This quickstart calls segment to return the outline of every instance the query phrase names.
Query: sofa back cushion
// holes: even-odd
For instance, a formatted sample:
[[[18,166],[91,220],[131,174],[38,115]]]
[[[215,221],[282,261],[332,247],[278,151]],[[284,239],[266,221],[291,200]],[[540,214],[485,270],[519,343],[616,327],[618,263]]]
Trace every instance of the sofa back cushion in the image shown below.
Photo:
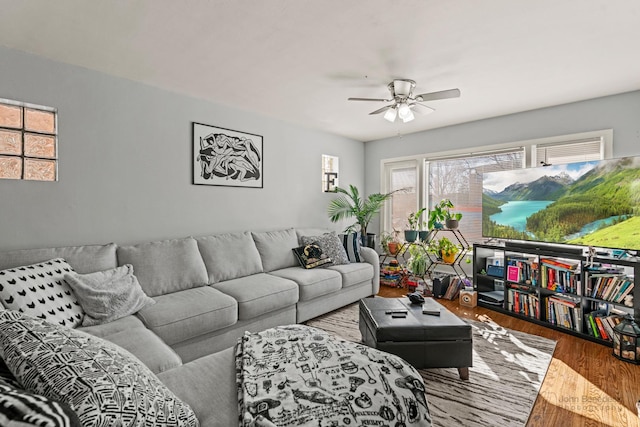
[[[117,254],[119,265],[131,264],[142,288],[147,295],[151,297],[206,285],[208,280],[206,267],[198,249],[196,240],[190,237],[186,238],[151,242],[135,245],[118,247]]]
[[[298,264],[292,249],[299,246],[298,242],[298,238],[293,228],[290,229],[265,232],[252,232],[252,236],[261,258],[264,272],[268,272],[280,269],[297,266]]]
[[[325,233],[329,232],[332,230],[321,228],[313,227],[310,227],[306,228],[296,228],[296,232],[300,245],[304,245],[301,239],[304,236],[314,236],[321,235]]]
[[[209,283],[215,283],[223,281],[247,276],[263,272],[261,258],[253,238],[249,232],[224,234],[199,237],[196,238],[197,243],[208,273]]]
[[[117,266],[116,251],[116,245],[112,243],[104,245],[95,245],[34,249],[17,250],[0,252],[0,270],[8,269],[21,266],[40,263],[57,258],[64,258],[78,274],[92,273],[98,271],[108,270]]]

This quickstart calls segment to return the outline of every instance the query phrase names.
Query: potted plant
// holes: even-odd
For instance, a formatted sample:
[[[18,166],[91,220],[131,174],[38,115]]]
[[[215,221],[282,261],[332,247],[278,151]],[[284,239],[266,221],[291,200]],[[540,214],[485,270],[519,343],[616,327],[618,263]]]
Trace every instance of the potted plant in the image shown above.
[[[442,199],[439,203],[435,205],[429,213],[429,229],[439,229],[443,228],[443,222],[447,229],[454,229],[458,227],[458,222],[462,217],[462,213],[452,211],[454,206],[450,199]]]
[[[421,219],[419,222],[419,237],[418,235],[419,240],[423,242],[427,242],[428,241],[429,231],[428,224],[428,220]],[[427,214],[422,216],[428,216],[428,211]]]
[[[345,229],[346,233],[360,231],[362,235],[362,242],[364,246],[375,248],[375,233],[367,234],[367,227],[374,216],[379,213],[386,200],[390,198],[395,191],[383,194],[379,193],[370,194],[366,199],[361,197],[358,188],[351,184],[348,190],[338,187],[332,191],[341,194],[339,197],[331,201],[327,210],[329,217],[332,222],[337,222],[344,219],[354,217],[357,221]]]
[[[398,251],[399,247],[399,242],[397,237],[398,231],[394,230],[393,232],[389,232],[385,231],[386,232],[381,233],[381,246],[386,253],[390,255],[396,255]]]
[[[455,244],[449,239],[446,237],[442,237],[439,239],[435,239],[430,243],[429,247],[429,251],[437,255],[443,262],[451,264],[455,261],[456,254],[461,250],[460,246]]]
[[[418,276],[422,276],[426,273],[427,267],[427,259],[428,257],[426,248],[421,244],[416,244],[409,246],[410,257],[407,262],[407,267],[412,274]]]
[[[426,208],[422,208],[416,212],[412,212],[408,215],[407,219],[409,227],[409,229],[405,231],[405,240],[408,242],[415,242],[418,237],[418,229],[421,223],[421,219],[420,219],[422,215]]]
[[[462,213],[458,212],[454,212],[451,210],[455,207],[449,199],[442,200],[447,202],[442,208],[443,214],[444,212],[445,222],[446,228],[450,229],[454,229],[458,228],[459,222],[462,217]]]
[[[447,210],[449,203],[452,207],[454,205],[447,199],[443,199],[437,204],[429,212],[429,216],[428,225],[429,229],[443,229],[443,224],[446,220],[445,208]]]

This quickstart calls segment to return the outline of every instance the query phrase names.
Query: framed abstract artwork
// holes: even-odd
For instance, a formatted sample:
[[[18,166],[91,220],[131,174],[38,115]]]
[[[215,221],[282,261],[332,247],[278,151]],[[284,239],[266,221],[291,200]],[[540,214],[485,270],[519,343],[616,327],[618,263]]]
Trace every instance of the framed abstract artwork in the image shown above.
[[[200,185],[229,186],[236,187],[263,188],[263,136],[193,122],[193,184]]]

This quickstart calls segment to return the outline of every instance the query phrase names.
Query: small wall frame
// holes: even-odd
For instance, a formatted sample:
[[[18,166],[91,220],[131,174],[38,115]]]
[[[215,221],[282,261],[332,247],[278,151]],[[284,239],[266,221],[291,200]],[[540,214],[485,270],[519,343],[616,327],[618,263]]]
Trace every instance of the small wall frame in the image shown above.
[[[322,154],[322,192],[333,192],[337,186],[339,186],[338,182],[339,168],[339,158],[336,156],[326,155]]]
[[[225,186],[255,188],[263,188],[263,137],[259,135],[193,122],[193,184],[200,185]]]

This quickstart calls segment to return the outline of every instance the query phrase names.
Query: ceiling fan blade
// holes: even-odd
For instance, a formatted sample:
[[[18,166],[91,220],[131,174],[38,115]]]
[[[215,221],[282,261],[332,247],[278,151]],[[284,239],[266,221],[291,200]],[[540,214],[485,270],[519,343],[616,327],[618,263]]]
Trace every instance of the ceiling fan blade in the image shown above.
[[[369,98],[355,98],[351,97],[353,98],[348,98],[349,101],[370,101],[385,102],[389,102],[392,100],[387,99]]]
[[[455,98],[460,97],[460,90],[456,88],[457,89],[453,89],[435,92],[420,94],[415,96],[416,101],[428,101],[444,99]]]
[[[435,111],[436,110],[430,107],[416,102],[416,103],[409,104],[411,108],[418,113],[424,115],[431,113]]]
[[[386,111],[387,110],[392,107],[391,105],[387,105],[387,106],[381,108],[370,113],[368,114],[370,115],[379,114]]]

